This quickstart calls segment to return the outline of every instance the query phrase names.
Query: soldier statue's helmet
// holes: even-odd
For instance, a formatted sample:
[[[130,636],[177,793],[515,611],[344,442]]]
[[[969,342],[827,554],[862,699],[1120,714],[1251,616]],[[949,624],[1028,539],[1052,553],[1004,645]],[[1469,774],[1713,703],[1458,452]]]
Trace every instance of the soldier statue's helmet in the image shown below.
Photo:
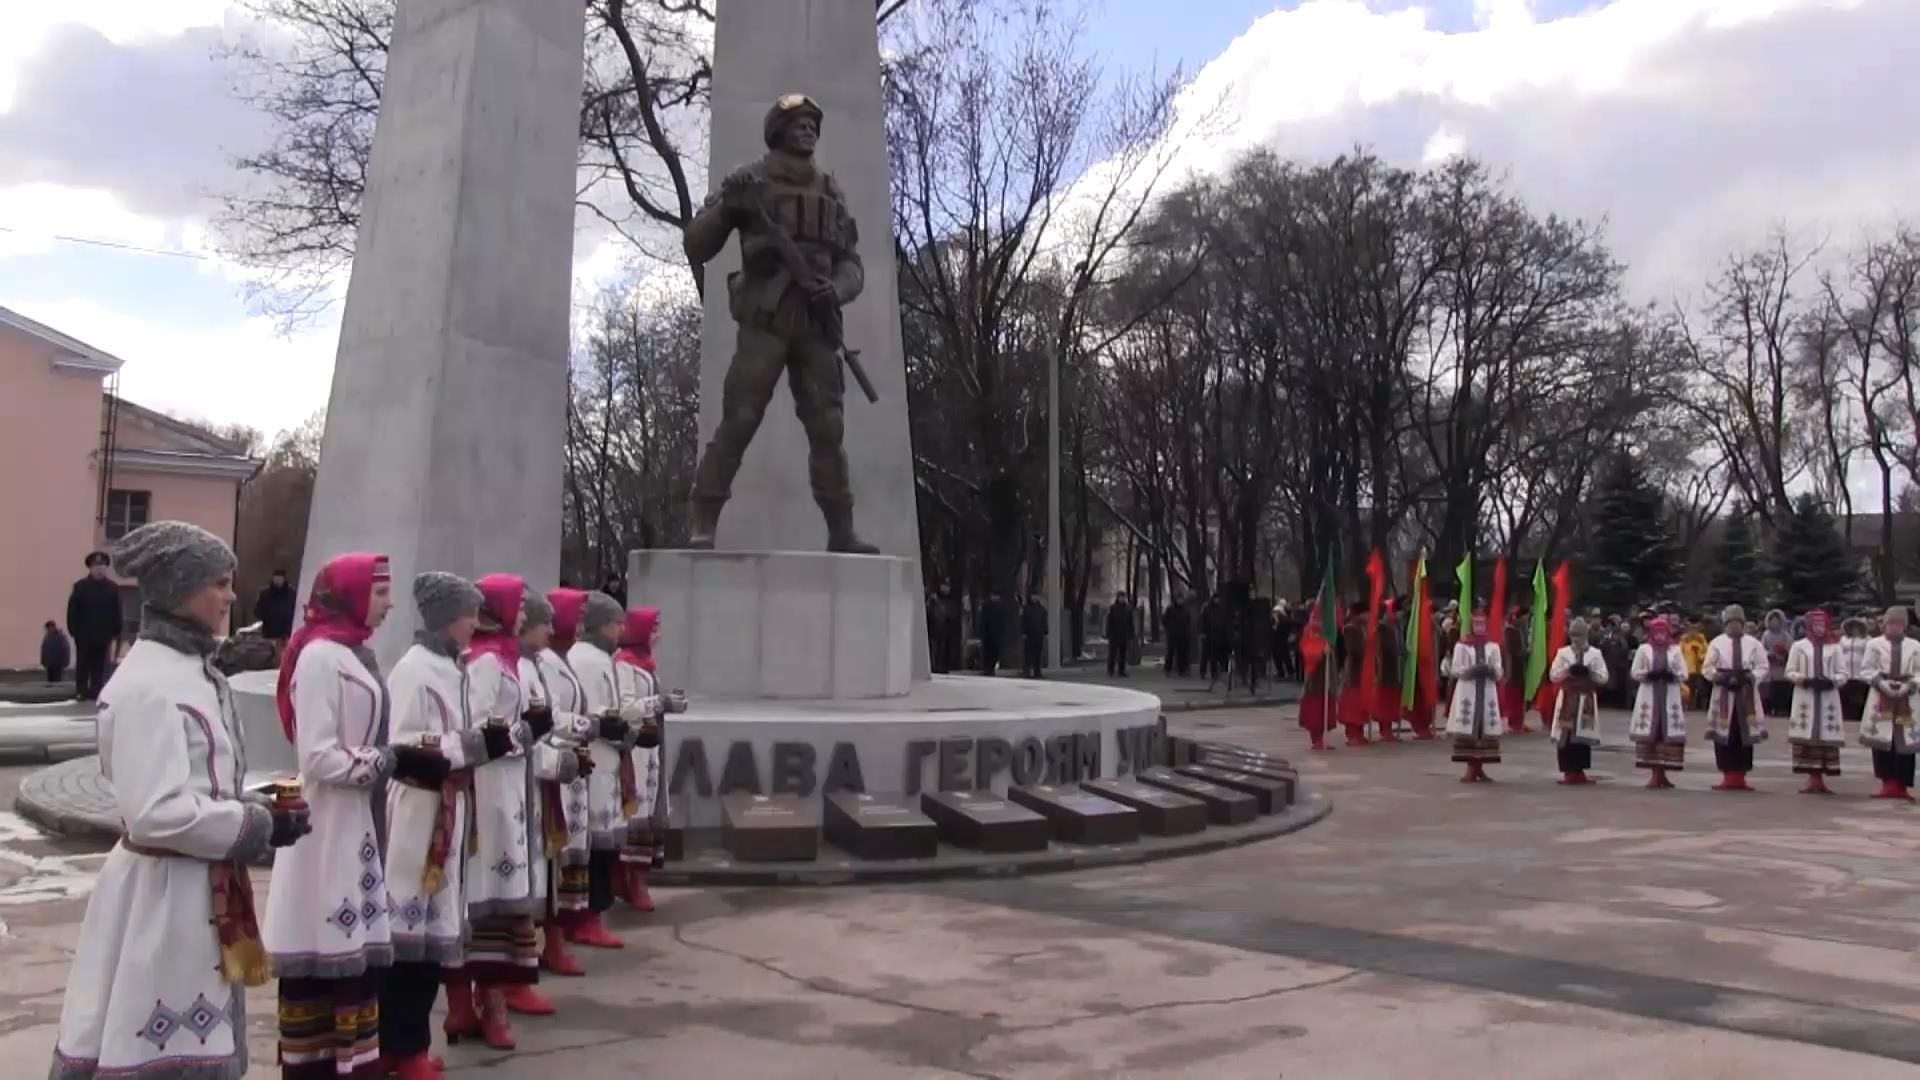
[[[811,115],[817,127],[824,121],[824,112],[814,100],[804,94],[792,93],[782,96],[775,101],[766,114],[763,127],[763,140],[769,148],[774,148],[779,133],[788,122],[801,115]]]

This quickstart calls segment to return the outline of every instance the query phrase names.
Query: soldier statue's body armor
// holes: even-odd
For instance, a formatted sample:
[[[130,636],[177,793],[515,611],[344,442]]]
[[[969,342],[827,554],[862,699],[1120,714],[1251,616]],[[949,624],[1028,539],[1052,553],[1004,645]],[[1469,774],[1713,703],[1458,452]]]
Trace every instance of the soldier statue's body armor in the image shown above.
[[[773,226],[790,236],[817,280],[831,285],[833,307],[851,302],[864,288],[864,270],[857,251],[857,227],[834,177],[814,165],[810,145],[797,151],[786,137],[789,125],[810,117],[818,125],[819,107],[797,94],[778,101],[767,117],[768,155],[732,173],[690,222],[684,233],[685,252],[697,266],[716,256],[736,229],[741,236],[742,268],[728,277],[730,312],[738,325],[737,347],[724,379],[721,418],[701,456],[693,487],[694,510],[691,546],[710,549],[719,513],[731,494],[731,484],[783,372],[787,374],[797,413],[808,439],[808,481],[828,527],[830,551],[873,553],[853,529],[853,499],[844,447],[844,375],[838,340],[821,325],[820,299],[810,294],[811,282],[796,281],[774,235],[748,224],[759,219],[742,208],[757,198]]]

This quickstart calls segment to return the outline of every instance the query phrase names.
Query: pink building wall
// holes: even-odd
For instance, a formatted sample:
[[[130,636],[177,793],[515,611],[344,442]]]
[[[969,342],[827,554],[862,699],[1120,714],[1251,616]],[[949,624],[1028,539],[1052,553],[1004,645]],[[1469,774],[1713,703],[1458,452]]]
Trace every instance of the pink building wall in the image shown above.
[[[0,502],[7,524],[0,532],[0,667],[37,667],[43,621],[53,619],[64,627],[66,599],[72,582],[85,574],[84,556],[95,547],[97,482],[92,461],[100,440],[102,376],[99,372],[56,369],[53,346],[0,328],[0,461]]]

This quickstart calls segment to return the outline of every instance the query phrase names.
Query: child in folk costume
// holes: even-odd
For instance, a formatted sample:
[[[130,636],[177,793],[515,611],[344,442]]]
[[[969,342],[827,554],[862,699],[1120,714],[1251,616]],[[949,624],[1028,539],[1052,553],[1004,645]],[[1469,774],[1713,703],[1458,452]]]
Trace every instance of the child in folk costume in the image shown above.
[[[1504,665],[1499,688],[1500,711],[1509,734],[1525,734],[1531,732],[1525,722],[1524,678],[1528,645],[1524,628],[1524,616],[1521,608],[1515,607],[1507,614],[1502,631],[1502,657]]]
[[[524,623],[520,636],[519,682],[526,694],[527,708],[523,716],[535,741],[528,756],[530,873],[544,933],[541,967],[556,974],[579,976],[586,972],[566,948],[564,934],[551,903],[554,868],[568,845],[565,789],[580,776],[580,756],[575,751],[592,734],[593,724],[584,714],[557,711],[538,657],[548,650],[553,632],[553,609],[545,598],[531,593],[524,599]],[[518,1000],[509,992],[508,1007],[539,1016],[553,1012],[551,1003],[528,987],[521,991]]]
[[[1790,708],[1792,686],[1785,677],[1785,667],[1795,636],[1790,630],[1789,621],[1784,611],[1776,609],[1766,613],[1764,627],[1759,639],[1767,662],[1765,685],[1760,692],[1764,716],[1781,717],[1787,716]]]
[[[1591,767],[1592,747],[1600,742],[1598,689],[1608,683],[1608,670],[1601,651],[1589,644],[1589,631],[1586,621],[1575,617],[1568,626],[1568,643],[1556,653],[1548,676],[1556,689],[1549,733],[1555,743],[1562,784],[1579,785],[1590,783],[1585,771]]]
[[[1482,611],[1474,611],[1469,633],[1454,645],[1449,667],[1454,684],[1446,730],[1454,739],[1453,760],[1467,765],[1462,783],[1490,782],[1484,765],[1499,762],[1501,721],[1498,699],[1498,688],[1503,671],[1501,646],[1487,637],[1487,615]]]
[[[628,812],[637,808],[638,784],[633,756],[643,717],[640,705],[622,706],[612,663],[624,625],[625,612],[620,603],[602,592],[588,595],[580,618],[580,639],[568,650],[567,659],[584,695],[584,711],[598,723],[598,737],[589,745],[593,768],[589,781],[588,808],[590,843],[588,914],[575,924],[572,942],[602,948],[623,948],[623,943],[605,929],[603,915],[614,903],[617,879],[621,878],[619,855],[626,841]]]
[[[628,833],[620,857],[625,883],[624,895],[637,910],[647,913],[655,909],[647,888],[648,871],[663,862],[665,841],[664,818],[664,765],[662,761],[660,719],[667,703],[657,683],[653,653],[660,630],[658,609],[648,607],[628,608],[612,670],[622,709],[639,708],[642,717],[633,762],[637,785],[636,807],[628,814]]]
[[[1327,643],[1330,651],[1304,672],[1301,694],[1298,705],[1298,723],[1309,735],[1311,750],[1326,750],[1325,734],[1333,727],[1336,705],[1333,689],[1337,677],[1336,662],[1331,654],[1331,643]],[[1311,617],[1318,617],[1318,607],[1311,610]],[[1303,655],[1302,664],[1307,663]]]
[[[430,1014],[443,977],[448,985],[449,1009],[445,1024],[450,1041],[480,1030],[470,980],[459,977],[466,967],[467,912],[464,899],[469,837],[474,824],[473,769],[509,754],[513,747],[508,730],[480,725],[470,712],[468,681],[460,660],[476,630],[483,597],[474,585],[450,573],[428,572],[415,576],[411,589],[420,624],[412,646],[395,665],[388,682],[392,704],[390,741],[394,748],[417,747],[438,759],[416,770],[398,770],[386,793],[387,843],[385,865],[395,960],[380,991],[381,1049],[401,1080],[435,1080],[441,1067],[430,1055]]]
[[[1882,783],[1874,798],[1913,800],[1910,791],[1915,781],[1915,716],[1920,713],[1920,643],[1906,638],[1908,619],[1906,608],[1890,607],[1883,618],[1883,636],[1872,638],[1867,645],[1864,672],[1872,690],[1860,728],[1860,742],[1872,749],[1875,775]]]
[[[431,755],[414,747],[388,748],[389,699],[367,641],[392,607],[389,565],[384,555],[363,553],[338,556],[321,568],[312,585],[303,625],[291,638],[282,656],[275,699],[283,731],[296,749],[302,793],[310,809],[314,835],[276,858],[262,934],[279,985],[280,1065],[287,1080],[368,1074],[380,1070],[378,988],[383,970],[392,963],[388,893],[373,804],[377,785],[398,769],[403,754],[410,771]]]
[[[1365,603],[1357,602],[1350,607],[1348,619],[1341,631],[1339,642],[1339,658],[1342,669],[1341,687],[1338,698],[1338,720],[1344,729],[1344,741],[1351,746],[1368,745],[1370,741],[1365,731],[1375,702],[1375,689],[1365,684],[1366,635],[1365,628]]]
[[[101,772],[111,781],[124,836],[106,859],[89,900],[66,986],[50,1080],[94,1079],[235,1080],[247,1067],[244,986],[263,986],[270,974],[256,924],[247,864],[300,838],[308,827],[304,813],[241,790],[247,759],[226,679],[211,665],[216,633],[227,625],[236,557],[222,540],[191,524],[163,520],[131,531],[114,547],[114,565],[139,583],[143,605],[139,639],[127,652],[99,699],[97,734]]]
[[[1706,737],[1715,744],[1716,767],[1722,772],[1722,781],[1713,788],[1719,791],[1747,791],[1746,775],[1752,770],[1754,745],[1766,739],[1765,716],[1760,707],[1760,683],[1768,677],[1768,659],[1761,641],[1747,634],[1744,610],[1738,605],[1729,605],[1722,614],[1723,632],[1711,642],[1702,665],[1702,674],[1714,687],[1709,706]]]
[[[1844,650],[1833,634],[1829,614],[1816,609],[1805,617],[1806,636],[1792,645],[1782,673],[1793,689],[1788,728],[1794,771],[1808,776],[1802,794],[1828,794],[1823,777],[1840,775],[1840,748],[1844,742],[1844,722],[1839,690],[1847,666]]]
[[[1404,642],[1394,599],[1386,598],[1376,637],[1376,680],[1373,714],[1377,727],[1379,740],[1383,742],[1399,742],[1395,728],[1403,713],[1401,685]]]
[[[1842,683],[1839,693],[1843,719],[1848,722],[1858,722],[1862,720],[1869,695],[1865,659],[1869,638],[1866,620],[1851,616],[1842,623],[1844,636],[1839,646],[1842,655],[1841,672]]]
[[[512,746],[507,756],[476,767],[474,774],[475,816],[474,842],[466,858],[465,897],[471,927],[466,969],[451,977],[449,986],[470,981],[479,1001],[480,1034],[490,1048],[513,1050],[515,1043],[506,1012],[510,989],[520,1005],[530,1005],[522,989],[538,982],[538,948],[532,916],[542,900],[532,892],[528,822],[526,756],[533,739],[524,719],[526,692],[519,679],[519,633],[523,618],[524,582],[515,575],[492,574],[475,582],[483,597],[478,626],[466,656],[469,709],[473,722],[508,731]],[[449,1027],[450,1039],[470,1034]]]
[[[1685,711],[1680,683],[1686,676],[1687,664],[1680,647],[1674,642],[1671,621],[1661,616],[1648,623],[1648,640],[1634,651],[1629,677],[1637,684],[1629,733],[1636,746],[1636,766],[1650,770],[1648,789],[1669,789],[1673,787],[1665,773],[1683,769],[1685,748]]]
[[[594,768],[589,748],[598,738],[598,723],[590,714],[581,681],[564,658],[573,645],[588,593],[577,589],[557,588],[546,595],[553,612],[551,639],[534,657],[555,718],[556,740],[569,743],[578,763],[578,774],[562,788],[566,840],[553,865],[551,925],[558,925],[565,940],[576,941],[584,931],[590,936],[610,937],[603,924],[591,931],[585,924],[589,916],[591,836],[590,817],[590,777]],[[567,974],[556,958],[542,960],[551,971]],[[551,928],[547,938],[550,953],[554,942]]]

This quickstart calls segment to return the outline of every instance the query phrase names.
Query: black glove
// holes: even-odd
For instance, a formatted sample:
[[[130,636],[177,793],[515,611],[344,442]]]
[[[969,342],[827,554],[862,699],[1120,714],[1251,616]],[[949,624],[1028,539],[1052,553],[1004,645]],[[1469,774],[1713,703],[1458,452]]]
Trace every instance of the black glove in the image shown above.
[[[582,778],[590,777],[595,769],[595,765],[589,751],[584,746],[575,750],[577,765],[577,777]]]
[[[658,747],[660,743],[660,733],[657,727],[649,725],[643,725],[636,739],[636,747],[644,749],[652,749]]]
[[[1834,689],[1835,684],[1833,680],[1823,677],[1815,677],[1805,680],[1805,685],[1813,690],[1823,691]]]
[[[397,745],[392,748],[395,759],[394,775],[397,779],[413,782],[424,788],[439,789],[451,771],[451,763],[436,751],[413,745]]]
[[[272,848],[285,848],[293,845],[302,837],[311,832],[312,828],[308,811],[272,810],[272,829],[269,842]]]
[[[1575,678],[1586,679],[1590,677],[1588,668],[1583,664],[1574,664],[1569,667],[1566,674],[1570,678]]]
[[[630,729],[629,723],[617,715],[608,715],[601,718],[599,732],[601,739],[611,742],[620,742],[624,741]]]
[[[481,727],[488,760],[497,760],[508,755],[513,749],[511,731],[506,725],[486,724]]]
[[[522,717],[529,726],[534,740],[544,739],[554,728],[554,718],[550,708],[542,707],[528,710]]]

